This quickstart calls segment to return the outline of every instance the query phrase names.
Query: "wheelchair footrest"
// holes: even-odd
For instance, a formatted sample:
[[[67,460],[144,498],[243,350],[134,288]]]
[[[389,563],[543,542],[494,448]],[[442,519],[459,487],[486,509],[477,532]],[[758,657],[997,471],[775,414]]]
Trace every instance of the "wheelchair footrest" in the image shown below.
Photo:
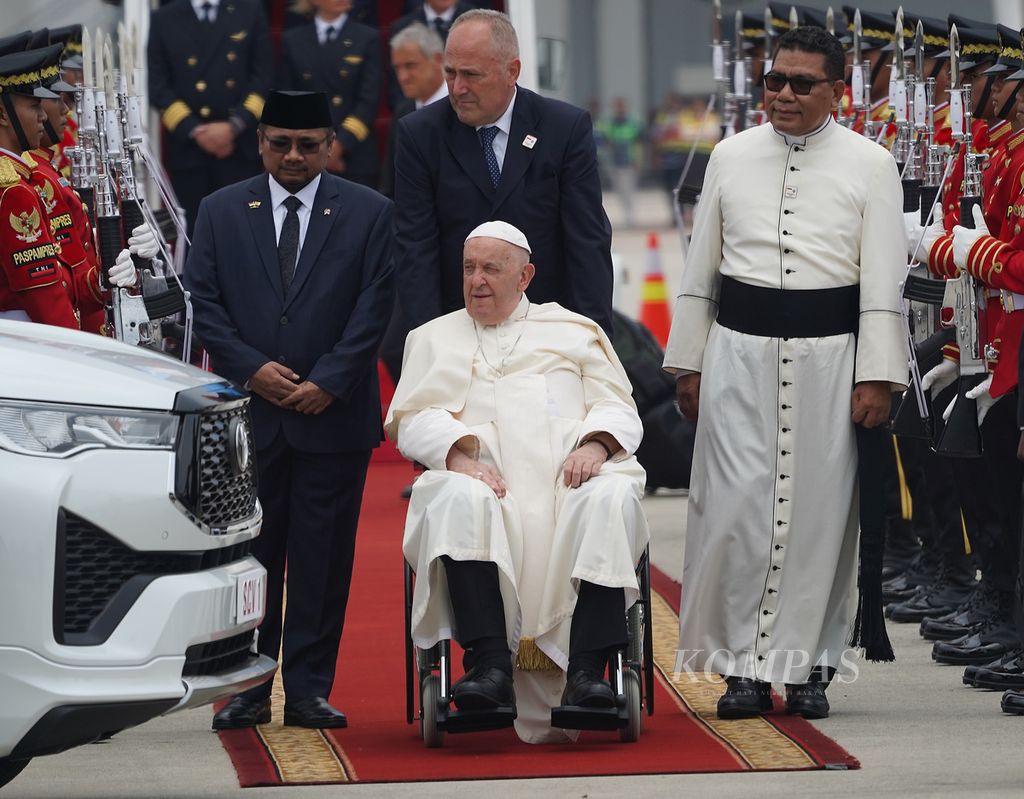
[[[475,732],[507,728],[512,726],[518,715],[515,706],[501,706],[492,709],[464,711],[452,710],[447,713],[445,718],[438,720],[438,726],[451,734]]]
[[[614,730],[626,727],[628,723],[628,713],[625,708],[594,708],[579,706],[559,706],[552,709],[551,714],[551,726],[565,729],[584,730]]]

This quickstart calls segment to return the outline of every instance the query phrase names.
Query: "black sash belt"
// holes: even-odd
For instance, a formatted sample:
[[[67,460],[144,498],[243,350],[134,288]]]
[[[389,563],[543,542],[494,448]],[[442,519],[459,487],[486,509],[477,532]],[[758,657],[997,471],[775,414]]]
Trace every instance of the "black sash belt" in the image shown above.
[[[814,338],[854,333],[858,330],[859,310],[859,285],[827,289],[789,290],[774,289],[754,286],[723,275],[722,280],[717,321],[721,325],[741,333],[772,338]]]

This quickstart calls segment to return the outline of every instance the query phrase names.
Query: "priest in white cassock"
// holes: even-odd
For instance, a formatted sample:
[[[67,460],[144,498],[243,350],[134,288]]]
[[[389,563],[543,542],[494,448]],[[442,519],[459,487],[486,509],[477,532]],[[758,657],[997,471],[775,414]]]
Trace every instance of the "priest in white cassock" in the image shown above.
[[[665,369],[676,375],[680,411],[697,422],[682,582],[678,667],[725,675],[728,687],[717,708],[720,718],[750,717],[771,708],[770,683],[787,683],[787,711],[816,719],[829,714],[824,688],[836,671],[849,674],[855,653],[849,649],[858,612],[858,440],[881,441],[889,412],[891,394],[907,381],[908,361],[898,303],[898,283],[906,272],[901,187],[894,159],[880,146],[835,123],[831,112],[843,95],[844,51],[837,39],[820,29],[802,26],[781,36],[773,68],[764,78],[768,123],[720,142],[712,153],[700,199],[665,358]]]
[[[569,740],[575,734],[551,727],[550,709],[560,704],[599,708],[614,707],[615,696],[604,675],[608,654],[627,643],[625,613],[640,595],[634,567],[650,538],[641,503],[646,474],[633,455],[643,434],[627,377],[606,335],[597,324],[554,303],[531,304],[524,292],[535,272],[526,235],[506,222],[485,222],[470,233],[464,245],[464,308],[435,319],[409,333],[401,377],[384,426],[404,455],[429,467],[413,486],[402,551],[417,573],[413,600],[412,634],[415,645],[426,649],[442,639],[455,638],[465,650],[466,675],[453,686],[453,702],[461,711],[516,705],[518,737],[532,743]]]

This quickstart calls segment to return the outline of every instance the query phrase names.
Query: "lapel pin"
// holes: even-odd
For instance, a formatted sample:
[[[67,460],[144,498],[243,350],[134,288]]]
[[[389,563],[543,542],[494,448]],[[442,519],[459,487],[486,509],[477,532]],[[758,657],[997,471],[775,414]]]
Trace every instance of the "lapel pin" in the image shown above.
[[[258,209],[261,205],[261,201],[257,200],[253,200],[255,201],[250,201],[248,204],[249,208],[254,209]]]
[[[331,209],[326,207],[323,211],[323,215],[326,216],[330,216],[331,214]]]
[[[537,137],[531,134],[527,134],[522,142],[522,146],[528,149],[533,149],[538,140]]]

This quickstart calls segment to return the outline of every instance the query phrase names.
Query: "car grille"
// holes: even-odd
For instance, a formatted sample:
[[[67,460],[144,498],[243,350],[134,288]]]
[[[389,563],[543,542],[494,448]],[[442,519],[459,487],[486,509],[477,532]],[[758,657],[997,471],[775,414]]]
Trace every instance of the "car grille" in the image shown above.
[[[225,534],[232,525],[251,519],[257,512],[257,483],[253,437],[247,402],[237,402],[228,406],[213,406],[185,414],[176,455],[176,473],[175,498],[194,520],[212,535]]]
[[[55,637],[58,642],[71,645],[95,645],[107,639],[147,585],[160,576],[204,571],[243,559],[251,553],[252,539],[217,549],[187,552],[150,552],[134,550],[90,522],[61,508],[58,520],[58,547],[55,573],[54,616]]]
[[[186,650],[186,656],[182,674],[183,677],[191,677],[217,674],[234,668],[244,663],[254,656],[251,650],[255,635],[255,629],[224,639],[191,646]]]

